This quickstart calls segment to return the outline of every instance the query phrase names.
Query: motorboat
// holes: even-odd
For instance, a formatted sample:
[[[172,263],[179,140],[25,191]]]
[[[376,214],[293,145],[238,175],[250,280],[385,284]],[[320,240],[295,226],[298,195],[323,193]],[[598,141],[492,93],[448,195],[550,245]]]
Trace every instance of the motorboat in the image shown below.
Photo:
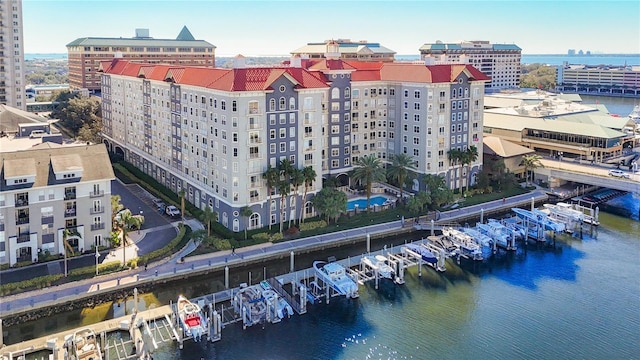
[[[530,223],[535,224],[541,226],[544,230],[548,230],[557,232],[561,232],[565,230],[564,224],[552,221],[547,215],[542,212],[538,210],[531,211],[523,209],[517,208],[511,208],[516,213],[518,217]]]
[[[564,223],[566,232],[571,232],[573,228],[585,221],[586,216],[583,212],[574,209],[572,205],[567,203],[560,202],[556,204],[544,204],[541,211],[548,214],[549,218]]]
[[[451,240],[459,248],[461,256],[469,257],[474,260],[481,260],[483,259],[481,246],[470,236],[467,234],[451,227],[447,228],[443,228],[442,231],[443,235]]]
[[[257,285],[252,286],[248,286],[247,283],[241,283],[238,292],[232,297],[232,305],[235,312],[241,317],[244,328],[258,324],[263,322],[267,319],[269,311],[273,311],[273,308],[269,310],[268,304],[265,298],[261,287]],[[276,319],[268,319],[272,321]]]
[[[629,118],[635,122],[635,124],[636,124],[640,125],[640,105],[635,105],[633,109],[629,115],[628,116]]]
[[[493,240],[492,238],[481,233],[478,229],[474,228],[464,228],[460,230],[468,235],[472,237],[476,242],[484,247],[491,247]]]
[[[275,291],[268,281],[264,280],[260,282],[260,286],[262,290],[262,295],[266,301],[269,308],[278,317],[271,320],[273,322],[277,322],[286,317],[293,315],[293,310],[289,303]]]
[[[388,260],[385,256],[381,255],[376,255],[375,257],[369,256],[365,256],[362,261],[368,266],[373,269],[377,270],[379,275],[383,278],[393,280],[395,277],[395,272],[392,266],[389,265]]]
[[[527,231],[521,223],[520,219],[517,217],[511,217],[500,220],[500,223],[509,229],[514,233],[516,240],[525,240],[527,236]],[[493,219],[489,219],[489,221],[498,221]]]
[[[335,292],[348,298],[359,298],[358,284],[346,274],[346,269],[341,265],[336,262],[314,261],[313,267],[319,279],[332,288]]]
[[[515,235],[514,231],[508,228],[499,222],[494,220],[489,222],[485,224],[481,223],[476,224],[477,229],[483,234],[491,238],[496,244],[496,245],[506,249],[507,250],[513,251],[517,249],[515,242]]]
[[[190,301],[182,295],[179,295],[177,302],[178,315],[180,322],[180,324],[184,331],[185,337],[193,337],[194,341],[199,341],[206,330],[207,325],[206,320],[202,313],[200,306]]]
[[[80,360],[101,360],[103,359],[100,347],[96,335],[92,329],[87,328],[81,329],[66,337],[64,345],[68,355],[66,358]]]
[[[431,251],[425,247],[417,244],[408,244],[407,243],[406,248],[417,254],[421,256],[422,260],[430,264],[435,264],[439,261],[438,260],[435,254]]]

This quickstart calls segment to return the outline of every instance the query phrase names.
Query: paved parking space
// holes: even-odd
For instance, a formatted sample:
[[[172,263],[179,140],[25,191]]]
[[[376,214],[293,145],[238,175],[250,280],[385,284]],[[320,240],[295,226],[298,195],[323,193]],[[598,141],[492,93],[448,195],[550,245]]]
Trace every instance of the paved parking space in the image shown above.
[[[146,218],[142,228],[145,229],[157,227],[169,224],[173,219],[160,213],[152,201],[155,197],[151,194],[136,184],[126,185],[115,179],[112,183],[112,195],[120,195],[122,204],[134,214],[141,214]]]

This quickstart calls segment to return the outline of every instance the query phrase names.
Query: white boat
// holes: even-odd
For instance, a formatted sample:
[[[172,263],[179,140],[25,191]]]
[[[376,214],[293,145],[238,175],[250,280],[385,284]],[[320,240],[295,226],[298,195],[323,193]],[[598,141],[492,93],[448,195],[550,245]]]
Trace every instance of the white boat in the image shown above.
[[[632,111],[628,116],[629,118],[635,122],[635,123],[640,125],[640,105],[635,105]]]
[[[87,328],[76,331],[72,335],[65,337],[65,343],[64,345],[68,353],[67,359],[84,360],[102,360],[102,353],[96,335],[92,329]]]
[[[275,291],[268,281],[264,280],[260,282],[260,284],[262,291],[262,295],[266,301],[268,306],[272,312],[276,314],[277,319],[271,319],[272,322],[277,322],[281,319],[287,318],[293,315],[293,310],[289,303]]]
[[[484,247],[491,247],[493,241],[490,237],[483,234],[478,230],[474,228],[463,228],[462,231],[473,238],[476,242]]]
[[[460,255],[466,256],[471,258],[474,260],[483,260],[481,246],[470,236],[463,232],[450,227],[448,228],[443,228],[442,233],[454,243],[458,246],[460,251]]]
[[[203,315],[200,307],[196,304],[190,301],[182,295],[179,295],[177,302],[178,315],[180,322],[180,324],[184,331],[185,337],[193,337],[194,341],[199,341],[206,330],[207,325],[205,316]]]
[[[495,221],[489,221],[487,224],[477,223],[476,226],[481,233],[492,238],[496,245],[506,249],[510,251],[515,251],[517,248],[515,242],[515,235],[514,231],[508,228],[499,222],[494,220]]]
[[[518,208],[512,208],[512,212],[513,211],[522,219],[534,224],[540,225],[544,230],[549,230],[557,232],[561,232],[565,230],[564,224],[552,221],[547,215],[542,212],[538,210],[531,211]]]
[[[332,288],[335,292],[348,298],[359,298],[358,288],[358,284],[346,274],[345,268],[341,265],[335,262],[314,261],[313,267],[318,277],[326,284]]]
[[[388,260],[385,256],[381,255],[376,255],[375,257],[369,256],[364,256],[363,261],[371,268],[377,270],[379,275],[383,278],[394,280],[395,274],[393,267],[389,265]]]

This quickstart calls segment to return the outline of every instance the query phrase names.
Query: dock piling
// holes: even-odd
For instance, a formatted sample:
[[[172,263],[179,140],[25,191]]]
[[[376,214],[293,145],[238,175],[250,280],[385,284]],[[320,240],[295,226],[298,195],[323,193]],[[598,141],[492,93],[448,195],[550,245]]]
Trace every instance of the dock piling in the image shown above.
[[[229,289],[229,267],[227,266],[225,266],[225,289]]]
[[[294,251],[291,251],[290,254],[290,272],[294,272],[294,259],[295,255]]]

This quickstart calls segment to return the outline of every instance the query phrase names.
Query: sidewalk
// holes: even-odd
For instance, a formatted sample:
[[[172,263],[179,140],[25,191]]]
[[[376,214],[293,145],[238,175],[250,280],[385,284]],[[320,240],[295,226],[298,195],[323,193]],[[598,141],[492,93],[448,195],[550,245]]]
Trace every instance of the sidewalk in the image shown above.
[[[61,302],[75,300],[81,294],[96,293],[98,283],[102,291],[114,281],[118,284],[123,284],[133,277],[138,281],[146,281],[171,277],[178,273],[187,273],[195,269],[218,267],[242,264],[244,261],[263,257],[267,254],[287,253],[291,251],[307,248],[311,245],[321,243],[329,245],[334,242],[354,237],[361,237],[395,231],[403,228],[403,223],[400,219],[391,222],[363,227],[276,243],[266,243],[238,249],[232,255],[230,250],[223,251],[186,258],[184,263],[173,261],[181,258],[196,248],[196,244],[190,242],[181,251],[166,259],[150,264],[147,268],[141,267],[131,270],[102,276],[49,288],[3,297],[0,309],[0,318],[26,311],[53,305]],[[523,194],[500,200],[442,212],[438,222],[450,222],[472,215],[479,215],[482,210],[486,214],[492,211],[499,210],[507,210],[516,205],[532,201],[542,201],[548,197],[542,190],[536,190],[530,193]],[[202,224],[193,219],[184,221],[195,230],[203,228]],[[405,219],[404,226],[411,225],[412,219]]]

